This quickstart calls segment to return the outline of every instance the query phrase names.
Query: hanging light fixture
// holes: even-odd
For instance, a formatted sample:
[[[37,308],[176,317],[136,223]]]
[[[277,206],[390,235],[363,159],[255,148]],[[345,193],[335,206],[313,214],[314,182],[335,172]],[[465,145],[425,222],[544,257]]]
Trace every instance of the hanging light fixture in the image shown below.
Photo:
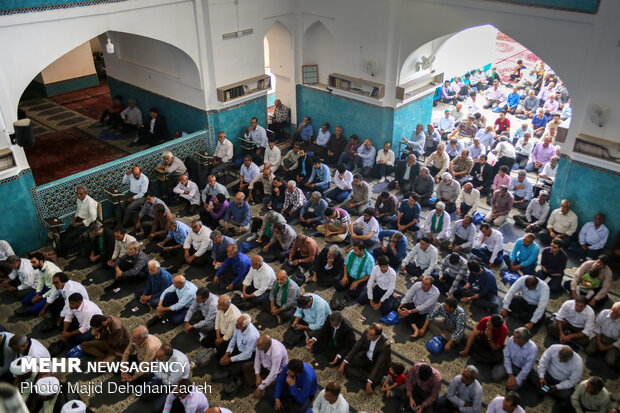
[[[108,36],[107,41],[106,48],[106,52],[109,54],[114,54],[115,50],[114,45],[111,41],[111,40]]]

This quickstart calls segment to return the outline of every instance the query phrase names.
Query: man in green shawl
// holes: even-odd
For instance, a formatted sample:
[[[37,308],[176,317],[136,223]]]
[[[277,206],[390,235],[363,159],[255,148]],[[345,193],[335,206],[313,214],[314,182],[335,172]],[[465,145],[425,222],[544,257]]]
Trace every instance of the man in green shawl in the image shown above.
[[[356,299],[361,293],[366,291],[366,284],[369,278],[375,263],[374,257],[368,252],[361,241],[356,241],[353,248],[348,254],[345,260],[344,275],[336,285],[336,290],[341,291],[347,291],[349,295],[352,299]]]
[[[266,310],[273,316],[277,318],[279,325],[291,319],[296,309],[296,303],[297,299],[300,295],[300,287],[287,274],[286,270],[279,270],[276,275],[276,280],[270,292],[269,299]]]

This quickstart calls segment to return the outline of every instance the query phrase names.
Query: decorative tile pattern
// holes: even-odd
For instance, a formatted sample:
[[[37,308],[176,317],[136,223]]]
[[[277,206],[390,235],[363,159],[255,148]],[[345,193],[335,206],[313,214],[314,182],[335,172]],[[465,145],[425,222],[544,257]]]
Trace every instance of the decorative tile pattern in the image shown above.
[[[19,1],[7,2],[2,6],[2,10],[0,10],[0,15],[9,15],[33,12],[38,12],[52,10],[64,9],[105,4],[110,3],[115,3],[127,1],[128,0],[101,0],[83,1],[75,0],[62,4],[58,4],[65,0],[35,0],[23,1]]]

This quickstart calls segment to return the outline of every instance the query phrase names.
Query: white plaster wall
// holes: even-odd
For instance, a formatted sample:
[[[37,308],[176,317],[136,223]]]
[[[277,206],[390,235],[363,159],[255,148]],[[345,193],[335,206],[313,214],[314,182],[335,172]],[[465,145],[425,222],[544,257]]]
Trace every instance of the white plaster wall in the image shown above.
[[[319,82],[327,85],[329,75],[335,71],[333,69],[335,61],[334,46],[335,42],[333,37],[325,25],[321,21],[317,21],[305,30],[303,40],[303,57],[302,61],[304,65],[317,64],[319,73]]]
[[[69,52],[58,59],[41,71],[41,75],[43,83],[47,84],[75,78],[90,75],[96,73],[89,40]]]
[[[269,29],[265,37],[268,44],[270,72],[276,77],[275,93],[277,98],[281,100],[284,104],[290,107],[294,102],[294,83],[295,75],[292,39],[292,34],[281,23],[277,22]]]

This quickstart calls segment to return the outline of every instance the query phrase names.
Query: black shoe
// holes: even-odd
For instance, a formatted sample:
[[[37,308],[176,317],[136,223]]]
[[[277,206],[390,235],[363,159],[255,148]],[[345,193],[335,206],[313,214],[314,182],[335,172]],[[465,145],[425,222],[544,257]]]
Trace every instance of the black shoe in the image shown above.
[[[116,280],[108,286],[104,288],[104,291],[110,291],[120,286],[120,283]]]
[[[41,324],[39,328],[39,331],[43,333],[47,332],[52,331],[57,328],[57,326],[53,321],[46,319]]]
[[[156,316],[152,318],[146,323],[147,327],[152,327],[157,324],[161,322],[161,318],[158,316]]]

